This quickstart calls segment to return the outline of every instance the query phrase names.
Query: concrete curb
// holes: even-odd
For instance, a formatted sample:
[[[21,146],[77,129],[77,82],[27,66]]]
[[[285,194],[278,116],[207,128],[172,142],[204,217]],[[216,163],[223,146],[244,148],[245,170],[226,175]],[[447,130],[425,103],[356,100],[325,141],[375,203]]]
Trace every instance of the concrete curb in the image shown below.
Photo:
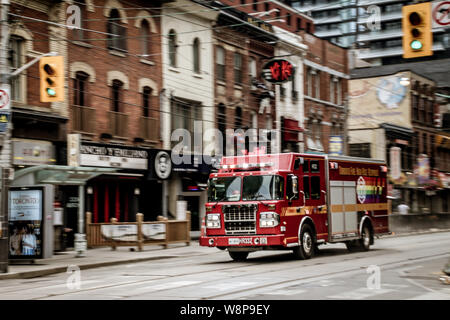
[[[418,231],[413,232],[401,233],[394,233],[390,235],[384,235],[379,237],[380,239],[384,238],[397,237],[403,237],[415,235],[425,234],[429,234],[445,232],[450,232],[450,229],[438,229],[434,230]]]
[[[62,273],[67,272],[67,266],[59,266],[51,268],[33,271],[28,271],[13,273],[0,274],[0,280],[9,279],[27,279],[45,276],[53,274]],[[136,263],[154,260],[166,259],[180,257],[176,255],[171,256],[167,256],[156,256],[152,257],[136,258],[124,260],[109,261],[105,262],[99,262],[86,264],[82,264],[76,265],[82,270],[91,269],[96,268],[119,265],[123,264]]]

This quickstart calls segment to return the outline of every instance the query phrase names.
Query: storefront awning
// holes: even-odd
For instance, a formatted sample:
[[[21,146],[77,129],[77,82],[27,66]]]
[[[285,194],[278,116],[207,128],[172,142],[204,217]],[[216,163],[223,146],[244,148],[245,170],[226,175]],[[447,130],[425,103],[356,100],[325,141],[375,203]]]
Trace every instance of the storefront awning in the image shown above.
[[[54,165],[40,165],[38,166],[34,166],[19,170],[15,172],[13,185],[17,185],[22,183],[41,184],[66,185],[84,185],[89,180],[103,174],[118,172],[116,168],[81,167]]]
[[[450,136],[438,135],[436,135],[436,143],[437,147],[448,149],[450,149]]]

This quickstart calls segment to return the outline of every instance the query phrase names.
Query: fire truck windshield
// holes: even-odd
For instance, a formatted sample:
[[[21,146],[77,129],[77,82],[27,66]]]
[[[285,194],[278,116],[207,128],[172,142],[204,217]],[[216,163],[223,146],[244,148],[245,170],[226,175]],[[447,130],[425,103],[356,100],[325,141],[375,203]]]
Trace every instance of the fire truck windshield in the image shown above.
[[[241,194],[241,177],[222,177],[218,178],[213,178],[209,180],[208,185],[208,202],[234,201],[239,201]]]
[[[243,180],[243,196],[242,198],[244,201],[249,200],[279,200],[283,199],[284,193],[284,181],[283,177],[276,175],[261,175],[259,176],[245,176]]]

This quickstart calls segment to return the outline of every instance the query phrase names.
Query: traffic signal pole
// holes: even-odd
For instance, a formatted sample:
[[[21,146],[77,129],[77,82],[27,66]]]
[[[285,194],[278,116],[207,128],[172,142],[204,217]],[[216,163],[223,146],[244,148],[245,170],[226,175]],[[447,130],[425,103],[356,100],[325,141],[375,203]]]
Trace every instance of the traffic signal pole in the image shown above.
[[[9,244],[8,229],[7,190],[9,183],[9,174],[11,166],[11,155],[12,151],[11,144],[11,126],[8,122],[7,128],[3,136],[3,141],[0,153],[1,183],[0,216],[0,272],[4,273],[8,272],[8,252]],[[1,0],[0,17],[1,38],[0,41],[0,88],[9,94],[10,92],[10,70],[8,62],[9,32],[8,16],[10,3],[10,0]],[[5,98],[10,101],[9,97]],[[9,122],[11,122],[11,118],[9,118]]]

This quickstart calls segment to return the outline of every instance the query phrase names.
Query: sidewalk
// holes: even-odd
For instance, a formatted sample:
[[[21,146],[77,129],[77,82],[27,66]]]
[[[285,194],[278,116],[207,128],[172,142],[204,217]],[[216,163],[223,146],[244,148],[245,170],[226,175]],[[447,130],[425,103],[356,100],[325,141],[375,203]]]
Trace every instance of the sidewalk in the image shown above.
[[[82,270],[116,265],[134,263],[155,260],[210,254],[212,248],[199,246],[198,240],[191,240],[190,247],[184,244],[172,244],[166,249],[162,246],[144,246],[143,251],[139,252],[135,247],[118,247],[114,252],[110,247],[91,249],[86,252],[86,257],[78,258],[75,257],[75,251],[69,251],[56,254],[49,259],[36,260],[34,264],[24,262],[20,263],[10,264],[8,268],[9,273],[0,273],[0,280],[5,279],[24,279],[38,277],[58,273],[62,273],[67,271],[68,266],[75,265]],[[441,232],[449,232],[450,229],[431,229],[427,231],[423,231],[403,233],[397,233],[381,237],[396,237]],[[134,248],[136,251],[130,251],[130,248]]]
[[[28,262],[14,262],[8,266],[8,273],[0,273],[0,280],[7,279],[22,279],[38,277],[67,271],[68,266],[75,265],[81,269],[89,269],[124,264],[163,259],[167,259],[186,256],[201,255],[210,253],[211,248],[199,246],[198,241],[193,240],[189,246],[182,244],[172,244],[166,249],[162,246],[144,246],[143,251],[139,252],[136,247],[123,247],[119,247],[114,251],[109,247],[97,248],[88,250],[85,257],[77,258],[75,251],[68,251],[55,254],[52,258],[48,259],[35,260],[35,264]],[[130,248],[134,248],[135,251],[130,251]]]

